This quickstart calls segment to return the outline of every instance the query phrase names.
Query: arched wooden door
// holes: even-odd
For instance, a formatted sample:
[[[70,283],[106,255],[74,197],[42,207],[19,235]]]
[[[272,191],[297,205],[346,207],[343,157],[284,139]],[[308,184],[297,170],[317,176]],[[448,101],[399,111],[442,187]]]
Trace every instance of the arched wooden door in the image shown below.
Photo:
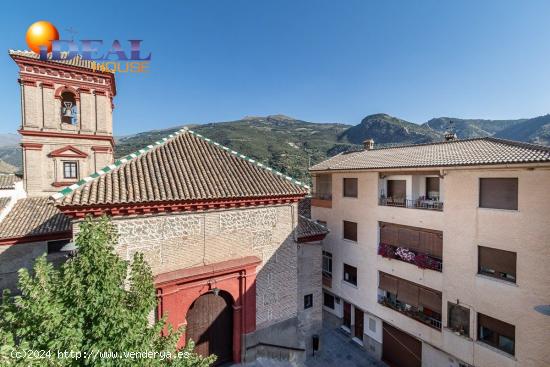
[[[192,339],[196,344],[196,352],[201,355],[206,356],[212,354],[217,355],[217,364],[233,360],[232,359],[233,317],[231,296],[221,291],[218,296],[211,292],[201,296],[194,301],[187,313],[186,339]]]

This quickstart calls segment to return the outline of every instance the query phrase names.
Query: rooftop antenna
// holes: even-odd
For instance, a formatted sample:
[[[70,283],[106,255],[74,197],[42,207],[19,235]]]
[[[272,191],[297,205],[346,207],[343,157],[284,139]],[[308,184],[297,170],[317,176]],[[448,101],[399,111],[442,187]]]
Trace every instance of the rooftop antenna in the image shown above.
[[[74,36],[78,33],[73,27],[69,27],[64,30],[71,34],[71,41],[74,41]]]

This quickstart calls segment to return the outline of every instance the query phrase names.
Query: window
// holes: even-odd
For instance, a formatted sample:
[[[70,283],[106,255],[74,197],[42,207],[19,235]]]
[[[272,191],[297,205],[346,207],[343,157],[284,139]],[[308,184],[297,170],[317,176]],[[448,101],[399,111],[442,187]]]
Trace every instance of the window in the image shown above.
[[[325,251],[323,251],[322,256],[323,254],[322,263],[322,267],[323,275],[330,277],[332,277],[332,253]]]
[[[348,221],[343,221],[343,238],[349,240],[356,242],[357,242],[357,223]]]
[[[304,296],[304,309],[307,309],[312,307],[313,305],[313,295],[311,294],[309,294]]]
[[[328,293],[323,293],[323,302],[324,306],[329,307],[327,308],[334,309],[335,307],[335,297],[332,295]]]
[[[369,317],[369,330],[372,332],[376,332],[376,323],[375,319]]]
[[[63,247],[70,242],[69,238],[64,240],[48,241],[47,244],[47,253],[50,254],[60,252]]]
[[[78,163],[73,161],[69,161],[71,162],[63,162],[63,175],[64,179],[77,179],[78,177]]]
[[[480,246],[478,248],[478,261],[479,265],[478,270],[479,274],[481,274],[493,277],[515,283],[516,281],[516,260],[517,254],[513,252]]]
[[[480,189],[479,206],[483,208],[505,209],[512,210],[518,210],[518,178],[480,178]]]
[[[315,190],[314,197],[318,199],[327,200],[332,200],[332,176],[327,174],[323,174],[315,176]]]
[[[449,302],[448,303],[448,327],[455,332],[457,332],[461,335],[468,337],[470,336],[469,331],[470,312],[468,308]]]
[[[388,180],[387,183],[387,197],[396,200],[402,200],[404,201],[406,197],[406,181],[404,180]]]
[[[357,268],[344,263],[344,275],[343,280],[346,282],[354,285],[357,286]]]
[[[488,344],[509,354],[514,355],[515,353],[515,326],[493,318],[478,312],[478,340]]]
[[[427,177],[426,180],[426,197],[430,199],[439,200],[440,194],[440,181],[439,177]]]
[[[344,178],[343,181],[343,185],[344,189],[343,196],[346,197],[350,197],[357,198],[358,196],[358,179],[356,178]]]

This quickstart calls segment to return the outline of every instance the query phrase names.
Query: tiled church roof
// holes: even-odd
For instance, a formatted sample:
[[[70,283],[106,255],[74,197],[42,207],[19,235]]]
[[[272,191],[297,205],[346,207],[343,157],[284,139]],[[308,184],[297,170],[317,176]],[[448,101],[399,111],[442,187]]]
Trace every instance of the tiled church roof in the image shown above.
[[[35,197],[29,198],[19,199],[7,215],[0,223],[0,238],[16,238],[30,236],[46,235],[63,232],[67,232],[71,230],[71,222],[69,218],[64,215],[51,203],[47,197]]]
[[[370,169],[407,168],[463,166],[473,166],[495,164],[531,163],[550,162],[550,148],[543,146],[494,138],[483,138],[460,140],[456,140],[445,142],[366,150],[340,154],[324,161],[310,168],[311,171]]]
[[[270,197],[292,195],[304,195],[309,191],[307,186],[287,176],[198,134],[185,128],[164,139],[121,159],[73,185],[69,186],[53,196],[58,206],[89,206],[107,204],[119,204],[195,200],[205,200],[233,198]]]

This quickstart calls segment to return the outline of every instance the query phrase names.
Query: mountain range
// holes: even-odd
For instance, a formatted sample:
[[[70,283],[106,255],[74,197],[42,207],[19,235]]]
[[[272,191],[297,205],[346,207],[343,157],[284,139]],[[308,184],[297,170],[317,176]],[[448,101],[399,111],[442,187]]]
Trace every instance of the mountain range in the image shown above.
[[[305,121],[282,115],[258,116],[248,116],[236,121],[219,122],[186,125],[193,130],[243,154],[251,157],[298,179],[309,181],[307,170],[308,166],[319,162],[340,152],[352,149],[358,149],[365,139],[372,138],[377,146],[425,143],[443,141],[445,132],[452,129],[460,139],[492,136],[550,146],[550,115],[526,119],[503,120],[463,119],[444,117],[434,118],[420,125],[385,114],[374,114],[366,117],[356,126],[340,123],[318,123]],[[160,130],[154,130],[116,138],[116,157],[124,156],[169,134],[182,128],[183,125]],[[19,138],[17,134],[0,134],[0,160],[21,169],[21,154],[18,146]]]

